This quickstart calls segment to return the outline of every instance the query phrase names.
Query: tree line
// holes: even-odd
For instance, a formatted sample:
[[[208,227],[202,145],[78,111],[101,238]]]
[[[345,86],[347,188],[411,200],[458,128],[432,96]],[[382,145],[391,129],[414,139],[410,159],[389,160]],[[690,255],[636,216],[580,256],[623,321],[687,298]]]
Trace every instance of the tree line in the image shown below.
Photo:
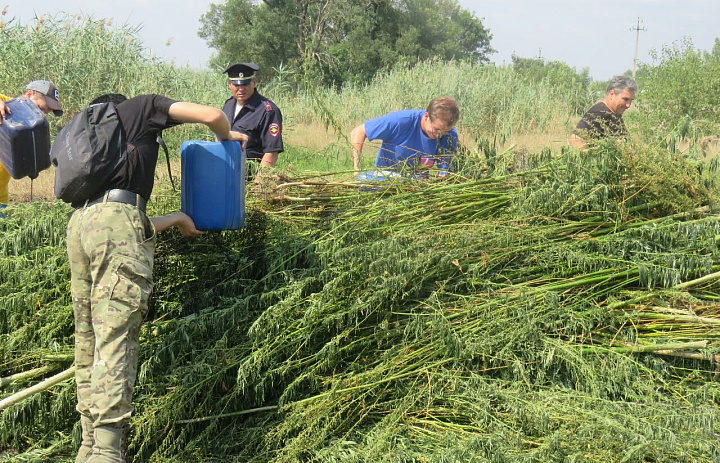
[[[197,34],[218,51],[211,61],[211,65],[224,68],[230,62],[251,61],[261,65],[264,77],[279,77],[291,84],[313,82],[328,86],[339,86],[371,80],[378,71],[428,60],[465,60],[475,63],[487,62],[494,51],[490,45],[491,33],[473,13],[461,7],[456,0],[228,0],[224,3],[213,4],[201,18],[201,28]]]

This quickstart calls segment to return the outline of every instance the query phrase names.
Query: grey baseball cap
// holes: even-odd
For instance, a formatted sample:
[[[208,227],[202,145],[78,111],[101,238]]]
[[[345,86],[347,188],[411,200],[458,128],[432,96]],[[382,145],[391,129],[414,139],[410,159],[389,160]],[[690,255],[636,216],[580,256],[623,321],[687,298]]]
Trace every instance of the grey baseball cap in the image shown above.
[[[26,86],[26,90],[33,90],[42,93],[45,97],[48,106],[57,117],[62,116],[64,112],[59,101],[59,92],[52,82],[45,80],[38,80],[30,82]]]

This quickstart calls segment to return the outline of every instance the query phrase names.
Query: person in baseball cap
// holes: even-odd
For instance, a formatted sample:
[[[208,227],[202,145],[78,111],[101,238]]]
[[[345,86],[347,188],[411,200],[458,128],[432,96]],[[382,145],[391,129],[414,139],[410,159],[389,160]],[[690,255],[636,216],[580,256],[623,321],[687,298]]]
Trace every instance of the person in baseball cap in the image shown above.
[[[62,116],[63,110],[59,102],[59,92],[52,82],[44,80],[35,80],[26,85],[25,92],[17,98],[27,98],[47,115],[51,110],[56,117]],[[2,209],[7,205],[9,196],[9,184],[11,177],[4,165],[0,161],[0,209]],[[11,113],[10,108],[4,103],[12,98],[0,93],[0,124],[2,124],[4,119]]]
[[[35,104],[42,110],[47,113],[50,110],[58,117],[62,116],[64,112],[59,101],[59,91],[52,82],[45,80],[37,80],[27,83],[25,96],[35,101]],[[38,94],[38,93],[43,95],[47,109],[46,111],[42,104],[38,104],[38,98],[32,98]]]

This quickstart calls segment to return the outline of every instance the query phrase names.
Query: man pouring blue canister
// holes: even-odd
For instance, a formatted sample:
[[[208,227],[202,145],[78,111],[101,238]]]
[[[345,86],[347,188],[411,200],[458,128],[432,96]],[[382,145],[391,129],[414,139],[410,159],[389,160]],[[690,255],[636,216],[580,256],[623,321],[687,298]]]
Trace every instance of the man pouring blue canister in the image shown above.
[[[82,433],[75,463],[126,463],[124,441],[133,410],[132,399],[137,373],[140,344],[140,328],[147,311],[152,288],[156,233],[177,226],[182,234],[189,237],[200,234],[190,216],[181,212],[148,218],[145,207],[154,187],[158,149],[157,136],[163,130],[186,123],[205,124],[218,139],[246,143],[247,136],[230,130],[229,121],[219,109],[189,102],[177,101],[158,94],[146,94],[127,99],[123,94],[110,93],[96,97],[87,108],[93,112],[81,112],[74,121],[83,129],[74,132],[72,122],[59,133],[53,146],[51,157],[57,161],[56,185],[72,185],[79,171],[62,167],[73,165],[68,150],[82,146],[81,139],[91,137],[88,115],[103,111],[103,127],[113,126],[124,134],[127,147],[115,148],[116,143],[105,144],[100,156],[118,158],[116,151],[122,149],[126,154],[107,175],[98,179],[93,190],[75,200],[63,197],[75,207],[67,225],[67,246],[75,327],[75,380],[77,387],[77,405]],[[63,172],[69,176],[58,179]],[[99,133],[92,128],[92,135]]]
[[[261,68],[253,63],[236,63],[227,67],[223,72],[227,74],[229,86],[232,96],[224,102],[223,110],[231,125],[231,130],[246,134],[249,138],[246,149],[246,158],[257,164],[257,168],[247,169],[250,177],[254,171],[260,173],[263,167],[273,167],[276,163],[279,153],[283,151],[282,126],[282,115],[280,109],[270,100],[260,94],[257,89],[257,80],[255,73]],[[261,175],[256,175],[257,183]]]
[[[52,112],[55,116],[59,117],[63,115],[63,110],[59,100],[59,92],[52,82],[45,80],[37,80],[29,83],[25,86],[25,91],[19,98],[26,98],[36,105],[43,113],[48,114]],[[0,209],[4,208],[8,203],[9,191],[9,184],[11,177],[9,170],[0,162]],[[5,102],[13,99],[0,93],[0,124],[11,112]]]

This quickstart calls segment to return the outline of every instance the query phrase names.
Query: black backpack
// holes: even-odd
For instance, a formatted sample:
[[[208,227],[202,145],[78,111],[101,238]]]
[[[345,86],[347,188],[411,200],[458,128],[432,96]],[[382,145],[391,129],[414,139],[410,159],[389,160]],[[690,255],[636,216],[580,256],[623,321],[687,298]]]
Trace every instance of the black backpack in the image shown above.
[[[58,134],[51,148],[50,157],[52,164],[56,167],[54,191],[57,197],[68,203],[80,203],[90,199],[106,190],[109,181],[119,168],[127,162],[127,153],[141,144],[151,143],[156,140],[139,140],[129,144],[113,103],[101,103],[86,107],[77,114],[73,118]],[[163,139],[158,134],[157,141],[165,150],[169,172],[170,170],[169,155]],[[171,184],[174,184],[170,173]]]

